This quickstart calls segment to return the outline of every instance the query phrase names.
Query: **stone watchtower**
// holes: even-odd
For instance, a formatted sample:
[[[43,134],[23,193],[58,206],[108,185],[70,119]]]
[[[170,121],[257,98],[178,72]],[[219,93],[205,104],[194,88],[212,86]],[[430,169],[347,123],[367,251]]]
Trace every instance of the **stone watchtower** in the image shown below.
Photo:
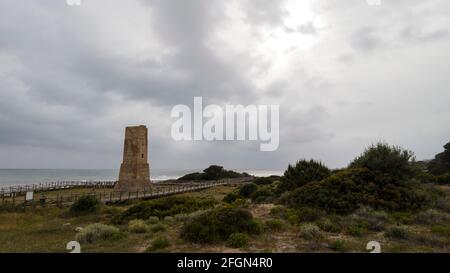
[[[125,136],[123,157],[123,161],[120,168],[119,180],[115,187],[115,190],[131,192],[129,191],[141,191],[149,189],[151,185],[150,178],[150,174],[148,160],[148,132],[146,126],[143,125],[139,126],[127,127],[125,131]]]

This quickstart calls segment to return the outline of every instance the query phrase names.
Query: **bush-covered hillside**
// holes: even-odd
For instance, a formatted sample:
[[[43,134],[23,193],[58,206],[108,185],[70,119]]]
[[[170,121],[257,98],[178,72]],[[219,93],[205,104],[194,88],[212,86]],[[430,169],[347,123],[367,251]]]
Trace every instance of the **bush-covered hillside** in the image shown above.
[[[428,163],[428,168],[431,173],[435,175],[440,175],[449,174],[450,172],[450,142],[444,146],[444,150],[443,152],[436,155],[435,158]]]
[[[190,181],[195,180],[199,181],[204,180],[217,180],[227,178],[233,178],[246,177],[250,176],[249,174],[245,173],[240,173],[230,170],[225,170],[222,166],[212,165],[200,173],[196,172],[197,173],[191,173],[178,178],[179,181]]]
[[[379,143],[369,147],[359,156],[352,161],[347,169],[338,171],[326,178],[326,167],[321,164],[313,163],[313,171],[301,171],[293,172],[291,165],[286,172],[289,176],[289,181],[300,181],[304,183],[291,184],[288,191],[281,187],[284,193],[280,201],[289,206],[298,208],[303,207],[310,207],[320,209],[332,213],[348,214],[362,206],[391,211],[415,211],[426,208],[433,201],[433,195],[413,179],[420,171],[414,163],[414,155],[410,151],[383,143]],[[322,170],[323,179],[315,179],[311,172],[317,177],[318,170]],[[303,161],[300,170],[307,169],[308,162]]]

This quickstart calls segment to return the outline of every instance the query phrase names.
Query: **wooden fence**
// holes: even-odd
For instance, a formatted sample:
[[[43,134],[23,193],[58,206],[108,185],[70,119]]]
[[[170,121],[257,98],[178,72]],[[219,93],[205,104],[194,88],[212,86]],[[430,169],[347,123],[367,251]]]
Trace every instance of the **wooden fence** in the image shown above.
[[[31,191],[36,193],[39,192],[45,192],[64,189],[79,188],[113,188],[117,181],[59,181],[57,182],[52,182],[35,184],[25,185],[17,185],[5,187],[0,187],[0,196],[6,196],[8,197],[25,195],[26,193]]]
[[[232,185],[249,182],[254,179],[250,177],[245,178],[226,179],[204,182],[174,183],[155,183],[148,191],[125,192],[106,190],[107,187],[111,188],[110,184],[102,184],[106,188],[102,191],[99,187],[97,190],[90,193],[78,194],[70,193],[57,193],[50,197],[45,197],[43,188],[37,188],[39,193],[40,190],[42,194],[33,194],[33,200],[26,200],[26,195],[22,196],[16,194],[0,196],[2,207],[31,206],[38,206],[55,205],[60,206],[72,204],[82,196],[96,196],[103,204],[109,204],[125,202],[140,199],[150,199],[177,194],[201,190],[222,185]],[[60,189],[74,188],[76,184],[71,184],[66,187],[62,187],[61,184],[57,187],[46,188],[51,190]],[[92,184],[98,187],[102,185]]]

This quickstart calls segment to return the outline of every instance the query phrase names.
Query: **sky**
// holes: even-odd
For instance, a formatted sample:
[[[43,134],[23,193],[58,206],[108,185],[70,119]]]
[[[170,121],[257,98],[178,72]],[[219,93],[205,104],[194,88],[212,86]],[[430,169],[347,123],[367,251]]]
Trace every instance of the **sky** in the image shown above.
[[[252,169],[283,170],[289,164],[303,158],[320,160],[331,168],[344,167],[370,144],[380,141],[412,150],[418,159],[432,159],[450,139],[450,0],[382,1],[380,6],[369,5],[366,0],[301,0],[236,0],[222,1],[200,0],[185,1],[169,0],[81,0],[81,6],[70,6],[63,0],[0,0],[0,168],[119,168],[121,161],[125,126],[144,124],[149,128],[149,158],[151,168],[184,169],[201,169],[215,163],[230,169]],[[171,109],[178,104],[193,105],[194,96],[202,96],[204,104],[280,105],[280,142],[277,151],[261,152],[258,141],[176,141],[171,138]]]

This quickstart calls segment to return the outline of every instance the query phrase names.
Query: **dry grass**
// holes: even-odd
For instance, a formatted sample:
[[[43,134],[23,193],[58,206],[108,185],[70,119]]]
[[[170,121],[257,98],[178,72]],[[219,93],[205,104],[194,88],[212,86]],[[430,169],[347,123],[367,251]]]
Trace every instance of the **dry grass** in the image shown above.
[[[250,252],[331,252],[339,251],[346,252],[367,252],[366,247],[368,242],[374,240],[380,242],[383,252],[450,252],[450,237],[445,229],[450,223],[441,223],[437,226],[424,223],[411,223],[406,225],[411,235],[408,240],[386,237],[386,230],[396,226],[397,222],[390,215],[391,221],[384,226],[382,230],[376,231],[368,229],[363,232],[361,236],[351,236],[343,231],[333,233],[320,230],[321,235],[313,239],[306,239],[301,236],[301,223],[291,223],[269,213],[275,204],[252,204],[247,207],[256,219],[261,222],[277,219],[282,220],[283,228],[275,230],[266,231],[261,234],[250,236],[248,246],[241,248],[230,248],[226,243],[210,244],[194,244],[185,242],[179,236],[182,225],[191,216],[176,217],[158,222],[165,226],[165,230],[156,232],[136,233],[128,231],[128,225],[117,226],[123,235],[115,240],[108,240],[82,244],[82,252],[145,252],[156,238],[164,237],[169,239],[170,245],[159,251],[170,252],[220,252],[227,253]],[[102,206],[97,213],[75,217],[67,215],[68,208],[49,207],[45,208],[27,209],[23,212],[0,212],[0,252],[69,252],[65,248],[67,242],[74,240],[77,234],[76,227],[83,227],[96,223],[110,224],[111,218],[118,213],[126,209],[131,205]],[[200,191],[181,194],[182,196],[199,197],[212,197],[219,201],[235,188],[230,186],[220,186]],[[450,187],[446,186],[441,188],[450,196]],[[325,216],[327,221],[337,221],[336,218]]]

